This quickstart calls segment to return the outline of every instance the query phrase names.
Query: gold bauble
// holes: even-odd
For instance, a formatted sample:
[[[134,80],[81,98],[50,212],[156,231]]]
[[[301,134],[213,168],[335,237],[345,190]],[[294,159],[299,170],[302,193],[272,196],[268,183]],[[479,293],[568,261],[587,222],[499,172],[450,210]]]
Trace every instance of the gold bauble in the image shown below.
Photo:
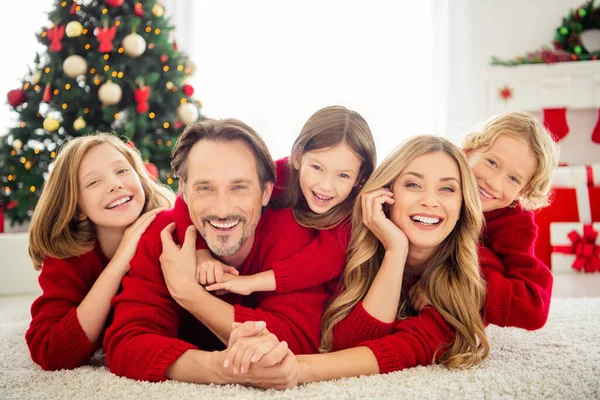
[[[43,128],[46,130],[50,132],[56,131],[60,126],[60,122],[52,117],[49,117],[44,120],[43,124]]]
[[[31,161],[27,161],[24,165],[24,166],[26,170],[30,170],[32,166],[32,162]]]
[[[12,142],[12,144],[13,148],[18,151],[22,149],[23,144],[21,140],[19,139],[17,139]]]
[[[168,81],[165,86],[167,90],[171,90],[173,88],[174,84],[170,81]]]
[[[66,26],[65,30],[66,36],[71,38],[75,37],[79,37],[83,32],[83,27],[81,23],[77,21],[70,21]]]
[[[155,4],[152,8],[151,10],[153,14],[157,17],[160,17],[164,15],[164,7],[160,4]]]
[[[83,117],[79,116],[75,121],[74,120],[73,127],[75,131],[80,131],[80,130],[85,128],[86,126],[86,122]]]

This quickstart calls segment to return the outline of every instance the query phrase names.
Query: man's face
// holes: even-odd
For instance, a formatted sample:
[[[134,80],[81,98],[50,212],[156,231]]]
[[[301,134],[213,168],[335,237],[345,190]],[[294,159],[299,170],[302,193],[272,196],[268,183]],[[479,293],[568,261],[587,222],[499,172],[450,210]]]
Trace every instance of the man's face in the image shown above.
[[[191,219],[213,253],[221,257],[234,255],[254,232],[259,220],[262,206],[266,206],[270,197],[273,184],[269,182],[265,186],[264,191],[261,187],[256,166],[256,160],[252,150],[248,144],[240,140],[229,142],[202,140],[193,146],[188,156],[187,171],[187,179],[184,186],[184,197],[188,205]]]

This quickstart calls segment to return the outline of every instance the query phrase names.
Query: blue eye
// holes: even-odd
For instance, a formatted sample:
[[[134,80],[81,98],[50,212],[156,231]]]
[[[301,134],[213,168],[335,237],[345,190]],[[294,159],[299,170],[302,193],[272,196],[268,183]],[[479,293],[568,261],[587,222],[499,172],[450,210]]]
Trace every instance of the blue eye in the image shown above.
[[[515,183],[518,184],[520,184],[520,182],[516,177],[512,176],[510,176],[509,179]]]
[[[310,168],[312,168],[318,171],[322,171],[322,168],[319,166],[314,164],[310,166],[312,167]]]
[[[339,175],[340,177],[346,179],[350,179],[350,176],[347,174],[343,173]]]
[[[444,187],[441,189],[442,191],[455,192],[455,189],[452,187]]]
[[[95,180],[91,182],[85,187],[89,187],[96,184],[96,183],[99,181]]]
[[[497,165],[497,163],[493,160],[489,159],[487,160],[490,165],[494,167],[498,166]]]
[[[242,185],[236,185],[232,188],[235,190],[242,190],[247,188],[246,186]]]
[[[420,188],[420,186],[418,184],[410,182],[410,183],[405,184],[405,187],[410,188]]]

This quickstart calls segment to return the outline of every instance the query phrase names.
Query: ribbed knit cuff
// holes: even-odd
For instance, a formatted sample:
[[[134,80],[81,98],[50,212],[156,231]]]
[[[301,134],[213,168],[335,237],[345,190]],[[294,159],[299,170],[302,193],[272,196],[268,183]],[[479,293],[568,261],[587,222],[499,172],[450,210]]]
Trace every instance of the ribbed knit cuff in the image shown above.
[[[354,335],[358,341],[362,341],[376,339],[392,333],[394,327],[397,321],[389,322],[383,322],[372,316],[363,306],[362,300],[356,304],[356,305],[350,314],[346,318],[345,324],[352,326]]]
[[[289,268],[284,268],[282,264],[278,264],[273,266],[273,270],[275,278],[276,284],[276,293],[287,293],[292,291],[291,284],[291,277],[289,272]]]
[[[513,295],[512,290],[512,286],[510,279],[506,278],[496,271],[493,271],[489,277],[487,277],[487,288],[486,303],[483,317],[485,325],[492,324],[503,327],[507,326],[511,310],[511,303]]]
[[[145,355],[141,355],[140,360],[143,364],[148,365],[147,374],[147,380],[154,382],[167,380],[166,371],[185,351],[198,349],[197,347],[184,341],[173,339],[171,343],[170,343],[151,359],[144,359]]]
[[[90,342],[77,317],[76,308],[72,308],[60,321],[60,326],[63,336],[65,344],[69,350],[70,356],[69,358],[80,360],[80,364],[85,363],[94,353],[100,346]]]

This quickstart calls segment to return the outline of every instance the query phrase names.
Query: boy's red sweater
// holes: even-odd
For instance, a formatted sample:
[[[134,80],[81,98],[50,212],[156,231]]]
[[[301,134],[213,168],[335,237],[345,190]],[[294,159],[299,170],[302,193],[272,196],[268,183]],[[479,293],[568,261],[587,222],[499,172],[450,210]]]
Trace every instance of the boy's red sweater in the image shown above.
[[[159,215],[141,238],[136,255],[131,262],[131,270],[122,283],[122,292],[113,299],[114,311],[114,322],[107,330],[104,343],[109,368],[115,374],[141,380],[158,381],[165,380],[166,369],[188,349],[216,350],[224,347],[211,332],[171,298],[162,275],[159,259],[162,249],[159,232],[173,220],[176,224],[175,242],[181,244],[187,227],[192,224],[186,203],[179,197],[174,208]],[[290,349],[297,354],[312,353],[317,351],[320,339],[320,325],[325,303],[330,297],[323,283],[304,290],[289,293],[261,292],[248,296],[226,295],[221,298],[233,305],[235,322],[256,321],[266,321],[268,329],[282,341],[287,341]],[[267,270],[269,266],[296,254],[314,239],[314,231],[300,226],[296,223],[290,210],[267,210],[260,217],[251,251],[239,270],[241,275],[250,275]]]
[[[483,314],[485,324],[516,327],[532,330],[541,328],[547,320],[553,279],[550,270],[532,254],[537,233],[537,228],[533,221],[531,212],[525,211],[520,207],[497,210],[486,214],[486,226],[483,243],[479,249],[480,266],[487,283],[486,305]],[[420,365],[431,364],[436,353],[436,360],[444,353],[436,350],[454,340],[454,330],[431,306],[425,307],[418,316],[386,324],[370,315],[359,302],[345,319],[334,328],[333,349],[339,350],[356,346],[367,346],[376,355],[381,373],[391,372]]]
[[[65,259],[45,258],[38,280],[43,293],[33,303],[31,307],[32,320],[25,336],[32,360],[38,364],[45,370],[55,370],[76,368],[86,363],[100,346],[101,339],[96,343],[91,343],[83,330],[76,314],[76,310],[88,293],[97,279],[105,268],[109,261],[102,253],[97,243],[93,250],[81,256]]]

